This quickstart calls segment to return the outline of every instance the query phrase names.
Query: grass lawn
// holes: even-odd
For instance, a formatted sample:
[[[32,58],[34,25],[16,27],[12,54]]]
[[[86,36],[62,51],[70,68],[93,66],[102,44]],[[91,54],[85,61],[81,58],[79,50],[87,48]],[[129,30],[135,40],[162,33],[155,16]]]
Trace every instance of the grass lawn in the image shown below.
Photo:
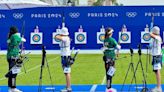
[[[77,59],[72,67],[72,70],[71,74],[72,79],[71,80],[72,84],[103,84],[103,80],[105,75],[104,63],[102,60],[102,54],[79,54],[77,57]],[[25,66],[27,73],[25,73],[22,67],[22,72],[18,75],[17,80],[17,84],[20,85],[38,85],[39,81],[40,71],[41,58],[42,59],[41,55],[29,55],[29,61],[25,63]],[[48,56],[47,54],[47,61],[49,65],[49,68],[51,73],[53,84],[65,84],[65,78],[62,69],[60,61],[60,56],[58,55],[49,54]],[[131,59],[129,54],[122,54],[119,56],[121,59],[116,60],[116,72],[113,78],[113,84],[122,84]],[[7,85],[7,79],[3,77],[8,70],[8,66],[5,55],[0,55],[0,66],[1,64],[0,71],[0,85]],[[155,84],[156,82],[154,73],[152,71],[152,67],[150,63],[148,66],[148,72],[146,73],[144,73],[148,76],[146,77],[148,85],[149,84]],[[42,83],[47,85],[50,84],[48,69],[46,66],[45,66],[43,70],[43,79]],[[142,84],[142,80],[143,80],[141,67],[139,65],[137,72],[136,77],[137,75],[137,83]],[[130,69],[126,82],[126,84],[130,84],[130,80],[131,81],[133,75],[131,70]],[[142,58],[142,60],[144,68],[144,72],[146,72],[146,55],[143,54],[141,58]],[[133,59],[134,64],[135,68],[137,63],[138,63],[139,57],[138,59],[138,54],[134,54]],[[163,79],[164,74],[164,70],[162,68],[161,75]],[[127,56],[127,58],[122,58],[120,57],[125,57],[123,56]],[[164,84],[164,80],[162,80],[163,85]]]

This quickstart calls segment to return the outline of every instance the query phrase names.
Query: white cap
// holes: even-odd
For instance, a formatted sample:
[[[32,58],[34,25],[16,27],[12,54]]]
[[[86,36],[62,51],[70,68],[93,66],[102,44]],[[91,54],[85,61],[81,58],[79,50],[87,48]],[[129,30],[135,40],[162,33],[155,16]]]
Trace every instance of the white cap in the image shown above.
[[[61,29],[61,30],[60,34],[65,35],[69,35],[68,28],[64,27]]]
[[[157,26],[155,26],[152,28],[152,32],[155,34],[159,35],[160,33],[160,28]]]

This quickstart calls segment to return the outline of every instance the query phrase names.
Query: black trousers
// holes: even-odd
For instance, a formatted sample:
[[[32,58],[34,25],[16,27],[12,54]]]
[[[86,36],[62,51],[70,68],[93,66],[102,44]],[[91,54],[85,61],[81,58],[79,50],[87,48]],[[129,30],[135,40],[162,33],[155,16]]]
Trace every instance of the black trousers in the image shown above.
[[[8,78],[8,87],[12,88],[16,88],[16,80],[17,74],[12,74],[11,68],[15,65],[15,60],[14,60],[10,58],[8,59],[7,59],[9,67]]]
[[[107,73],[110,67],[113,66],[113,68],[115,64],[114,59],[109,57],[103,56],[103,58],[105,65],[106,75],[107,83],[106,88],[109,89],[111,88],[112,81],[112,77],[114,77],[107,74]]]

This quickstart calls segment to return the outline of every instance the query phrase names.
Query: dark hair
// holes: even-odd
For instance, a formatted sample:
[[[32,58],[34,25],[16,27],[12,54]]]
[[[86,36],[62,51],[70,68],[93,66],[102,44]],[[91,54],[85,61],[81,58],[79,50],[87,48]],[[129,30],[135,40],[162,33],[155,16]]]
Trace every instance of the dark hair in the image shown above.
[[[108,27],[107,29],[106,27],[105,34],[105,39],[108,38],[111,33],[108,33],[114,29],[110,27]]]
[[[18,30],[16,26],[12,26],[11,28],[10,26],[10,30],[8,38],[9,38],[14,34],[18,32]]]

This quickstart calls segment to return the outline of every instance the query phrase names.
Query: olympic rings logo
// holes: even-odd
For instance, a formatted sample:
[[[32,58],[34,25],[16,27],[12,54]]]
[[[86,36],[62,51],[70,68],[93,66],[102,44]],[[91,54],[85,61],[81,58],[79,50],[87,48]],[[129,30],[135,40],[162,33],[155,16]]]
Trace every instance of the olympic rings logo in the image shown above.
[[[133,18],[137,16],[137,12],[126,12],[126,16],[128,17],[132,17]]]
[[[72,18],[77,18],[81,15],[80,14],[79,12],[73,12],[75,13],[72,12],[68,14],[70,15],[69,16]]]
[[[24,16],[23,13],[13,13],[13,17],[16,19],[20,19]]]

